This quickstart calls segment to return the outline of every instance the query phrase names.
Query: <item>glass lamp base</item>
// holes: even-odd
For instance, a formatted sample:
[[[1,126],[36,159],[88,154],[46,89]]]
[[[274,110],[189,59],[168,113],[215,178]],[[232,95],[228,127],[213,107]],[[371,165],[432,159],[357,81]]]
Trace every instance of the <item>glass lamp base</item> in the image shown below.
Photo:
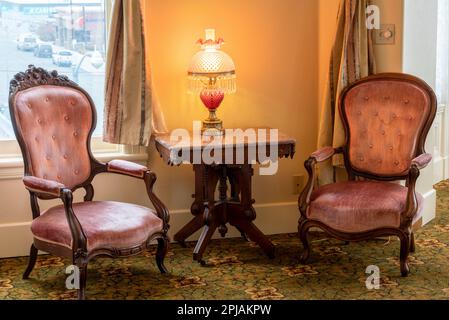
[[[202,124],[202,135],[207,136],[220,136],[224,135],[223,123],[222,120],[218,119],[216,116],[215,109],[211,109],[210,108],[209,113],[210,111],[209,118],[203,121]]]
[[[224,131],[223,129],[219,130],[221,129],[211,128],[207,128],[209,129],[202,129],[202,135],[205,136],[222,136],[224,135]]]
[[[203,136],[220,136],[224,135],[224,131],[222,123],[222,121],[218,119],[217,119],[212,120],[208,119],[203,121],[202,125],[202,129],[201,131]]]

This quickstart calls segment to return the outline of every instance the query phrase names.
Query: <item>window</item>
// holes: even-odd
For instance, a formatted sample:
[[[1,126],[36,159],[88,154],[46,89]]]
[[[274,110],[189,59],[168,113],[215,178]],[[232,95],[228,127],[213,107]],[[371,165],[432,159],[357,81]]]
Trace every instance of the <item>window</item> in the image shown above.
[[[94,134],[95,140],[101,141],[103,114],[105,71],[106,34],[105,11],[105,0],[0,0],[0,144],[0,153],[15,153],[16,144],[9,113],[8,99],[9,89],[9,82],[17,72],[24,71],[30,63],[48,70],[56,70],[76,82],[90,94],[97,108],[98,124]]]

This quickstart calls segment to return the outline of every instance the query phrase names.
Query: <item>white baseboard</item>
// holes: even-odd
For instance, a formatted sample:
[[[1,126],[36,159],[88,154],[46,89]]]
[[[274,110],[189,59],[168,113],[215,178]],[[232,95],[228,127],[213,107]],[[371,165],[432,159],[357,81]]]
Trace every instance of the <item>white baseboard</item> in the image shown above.
[[[422,194],[422,195],[424,199],[422,221],[422,225],[424,225],[428,223],[434,219],[436,215],[436,189],[432,189],[427,192]]]
[[[433,161],[433,182],[434,184],[444,180],[449,179],[449,157],[440,157],[442,156],[435,158]]]
[[[438,157],[433,160],[433,182],[434,184],[439,182],[445,179],[445,166],[447,162],[447,159],[440,157]]]
[[[297,232],[297,222],[299,218],[299,213],[296,202],[286,202],[284,203],[275,203],[254,205],[258,216],[254,223],[267,235],[273,234]],[[22,223],[0,224],[0,258],[24,256],[28,256],[31,243],[32,243],[32,235],[30,231],[30,222],[20,222]],[[170,210],[170,229],[169,234],[172,240],[174,234],[184,226],[193,217],[189,210]],[[232,226],[228,226],[229,230],[227,237],[239,237],[240,233]],[[187,240],[197,240],[200,232],[198,232]],[[214,237],[220,237],[217,231]]]
[[[444,173],[443,180],[449,179],[449,157],[445,157],[444,159],[443,157],[444,169]]]
[[[28,256],[30,248],[32,241],[32,235],[30,230],[30,226],[31,222],[23,222],[19,223],[0,224],[0,258],[12,257],[21,256]]]

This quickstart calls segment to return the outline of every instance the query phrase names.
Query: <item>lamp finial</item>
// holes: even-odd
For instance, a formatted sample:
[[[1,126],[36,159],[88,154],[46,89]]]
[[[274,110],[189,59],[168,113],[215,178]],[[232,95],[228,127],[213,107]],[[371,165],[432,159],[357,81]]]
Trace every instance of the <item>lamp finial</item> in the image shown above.
[[[210,28],[205,30],[205,39],[206,41],[209,40],[215,41],[215,37],[216,37],[215,33],[215,29]]]

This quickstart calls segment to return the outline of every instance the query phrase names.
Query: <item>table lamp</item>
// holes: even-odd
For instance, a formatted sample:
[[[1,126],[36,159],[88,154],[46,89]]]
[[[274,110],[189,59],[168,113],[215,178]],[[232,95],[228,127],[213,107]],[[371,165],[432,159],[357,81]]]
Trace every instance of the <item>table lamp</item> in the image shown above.
[[[209,111],[209,117],[202,122],[202,134],[208,136],[219,136],[224,134],[224,130],[222,122],[216,115],[216,110],[220,105],[224,98],[225,93],[234,93],[236,89],[235,65],[231,57],[227,54],[220,50],[223,40],[223,38],[215,39],[215,29],[206,29],[206,33],[205,40],[201,39],[197,41],[201,46],[201,50],[193,56],[188,71],[188,88],[191,93],[199,93],[202,102]]]

